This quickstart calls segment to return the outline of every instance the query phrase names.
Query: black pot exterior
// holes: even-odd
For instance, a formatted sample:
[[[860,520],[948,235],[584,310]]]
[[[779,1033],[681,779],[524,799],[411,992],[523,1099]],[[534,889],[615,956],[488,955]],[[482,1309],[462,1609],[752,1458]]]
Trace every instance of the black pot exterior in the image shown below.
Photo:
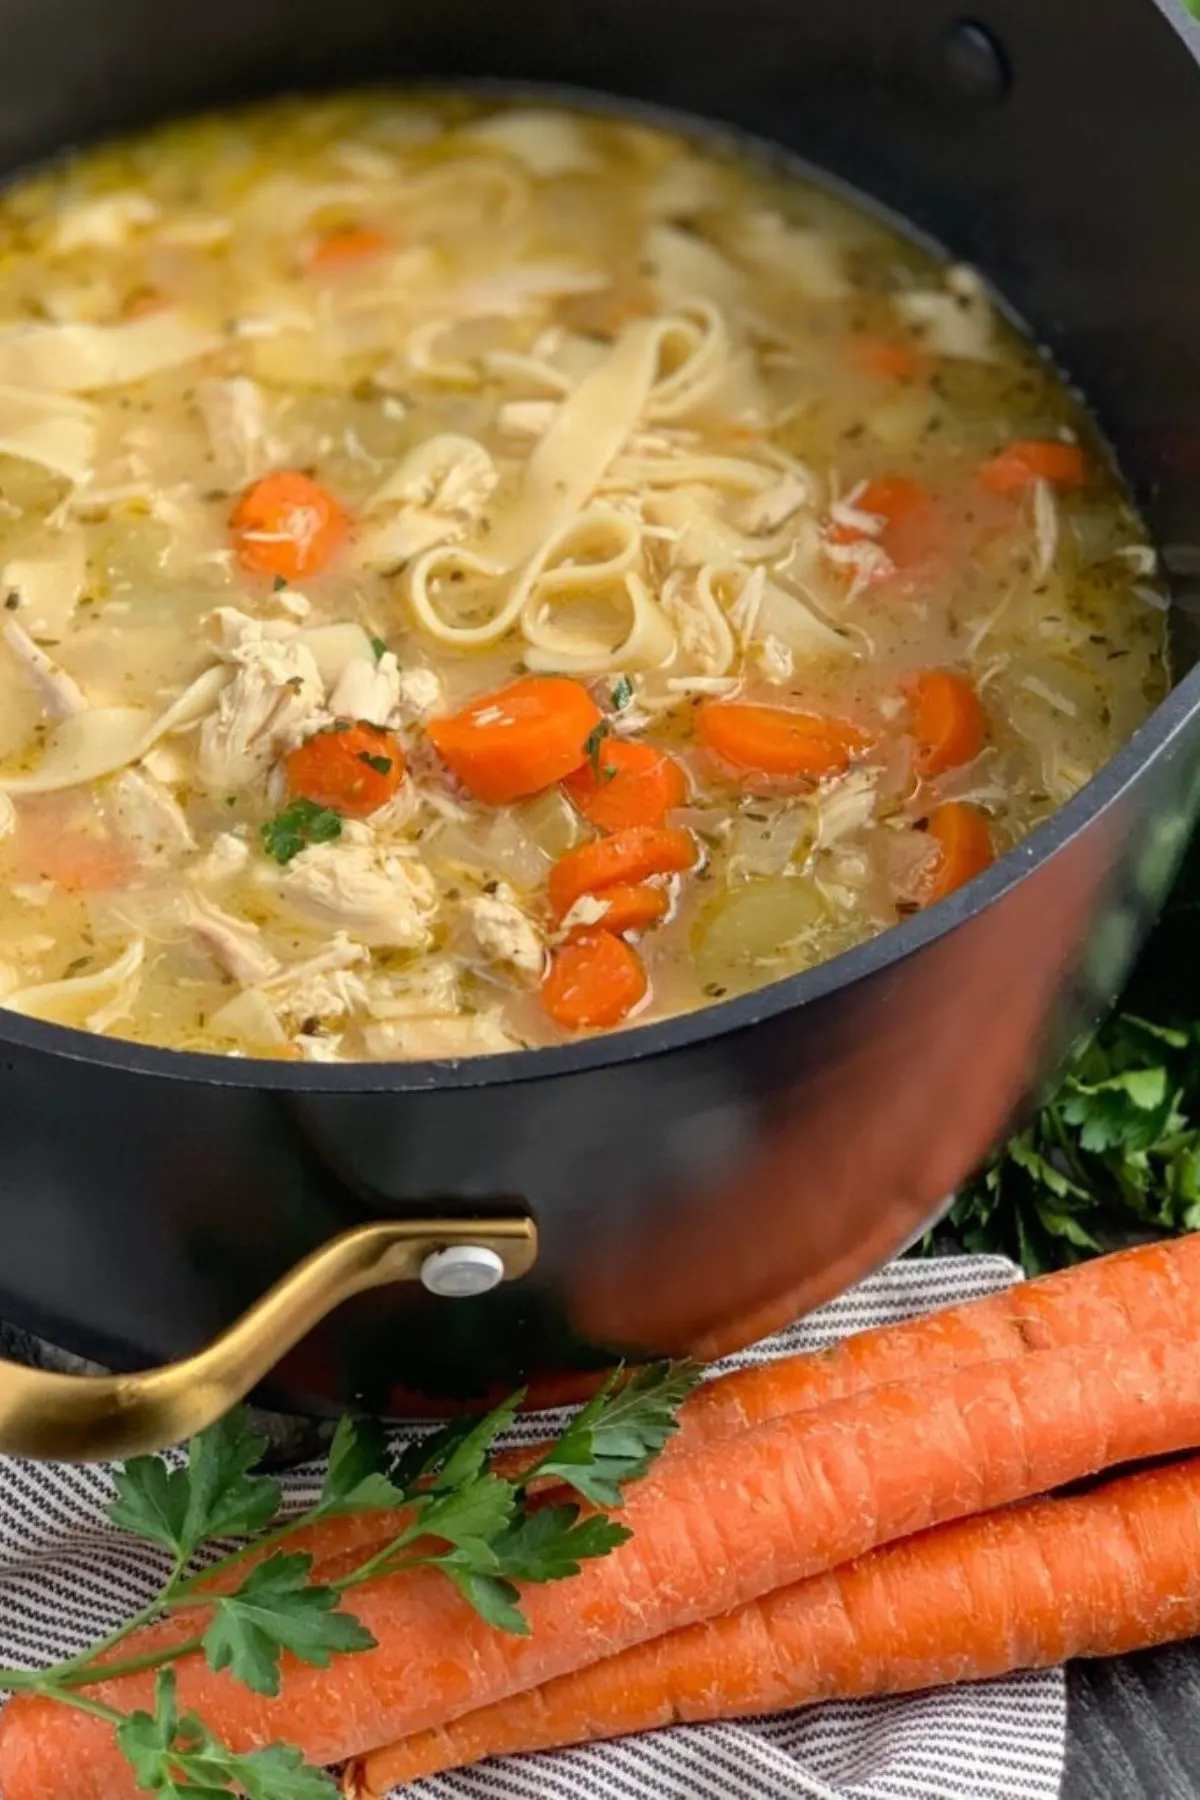
[[[649,1352],[720,1352],[828,1295],[909,1241],[1010,1125],[1070,1042],[1110,1002],[1162,898],[1200,802],[1200,675],[1191,675],[1105,773],[1040,833],[953,901],[825,968],[701,1015],[571,1048],[465,1065],[320,1069],[177,1057],[0,1017],[0,1316],[117,1366],[133,1367],[196,1349],[308,1250],[362,1220],[430,1209],[479,1216],[520,1207],[536,1216],[542,1245],[535,1277],[477,1300],[452,1302],[393,1288],[344,1306],[278,1370],[271,1399],[303,1409],[356,1403],[391,1412]],[[1135,486],[1177,581],[1178,663],[1190,666],[1200,547],[1200,235],[1200,35],[1147,1],[992,0],[965,25],[936,0],[892,8],[867,0],[694,0],[684,13],[664,0],[535,0],[499,7],[487,0],[241,1],[165,11],[148,0],[0,0],[0,156],[10,168],[96,134],[270,87],[423,76],[565,83],[714,118],[786,146],[871,194],[982,268],[1088,391]]]

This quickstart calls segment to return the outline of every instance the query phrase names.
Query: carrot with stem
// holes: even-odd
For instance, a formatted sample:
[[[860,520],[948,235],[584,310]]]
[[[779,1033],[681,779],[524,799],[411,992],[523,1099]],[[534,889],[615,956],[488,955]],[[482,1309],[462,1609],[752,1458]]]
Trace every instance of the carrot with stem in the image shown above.
[[[933,1529],[762,1598],[738,1611],[642,1644],[611,1658],[368,1755],[346,1769],[343,1784],[348,1800],[375,1800],[393,1787],[489,1757],[581,1744],[667,1726],[767,1714],[817,1703],[915,1691],[1055,1665],[1073,1658],[1118,1655],[1187,1637],[1200,1630],[1200,1459],[1189,1460],[1109,1482],[1084,1494],[1038,1500]]]
[[[328,1671],[285,1657],[279,1697],[250,1692],[190,1655],[176,1664],[179,1708],[196,1714],[233,1752],[270,1742],[290,1742],[316,1764],[342,1761],[576,1671],[652,1638],[716,1617],[919,1531],[1003,1506],[1129,1460],[1171,1454],[1200,1444],[1200,1365],[1194,1341],[1143,1337],[1114,1346],[1033,1353],[1021,1361],[987,1364],[940,1379],[898,1383],[814,1412],[773,1422],[676,1459],[630,1489],[622,1517],[633,1536],[603,1560],[583,1566],[563,1595],[536,1586],[521,1594],[531,1635],[520,1638],[494,1630],[434,1569],[416,1568],[371,1579],[354,1589],[354,1613],[376,1645]],[[135,1788],[107,1718],[63,1712],[42,1695],[22,1694],[0,1719],[0,1789],[8,1800],[53,1800],[64,1791],[98,1800],[130,1800]],[[151,1699],[150,1675],[138,1672],[88,1686],[88,1697],[102,1707],[145,1707]]]

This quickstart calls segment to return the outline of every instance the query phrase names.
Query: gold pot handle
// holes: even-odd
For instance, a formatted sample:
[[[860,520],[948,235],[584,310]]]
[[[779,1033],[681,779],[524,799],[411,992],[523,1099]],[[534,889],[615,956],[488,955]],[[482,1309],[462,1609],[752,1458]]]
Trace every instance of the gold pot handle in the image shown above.
[[[127,1458],[180,1442],[209,1425],[242,1399],[301,1338],[337,1305],[359,1292],[393,1283],[423,1279],[441,1293],[481,1292],[481,1283],[517,1279],[530,1271],[537,1256],[537,1227],[526,1217],[487,1220],[413,1219],[373,1223],[348,1231],[320,1247],[296,1266],[218,1338],[196,1354],[154,1369],[121,1375],[67,1375],[0,1362],[0,1452],[27,1457],[81,1462]],[[454,1279],[462,1268],[485,1269],[482,1278]]]

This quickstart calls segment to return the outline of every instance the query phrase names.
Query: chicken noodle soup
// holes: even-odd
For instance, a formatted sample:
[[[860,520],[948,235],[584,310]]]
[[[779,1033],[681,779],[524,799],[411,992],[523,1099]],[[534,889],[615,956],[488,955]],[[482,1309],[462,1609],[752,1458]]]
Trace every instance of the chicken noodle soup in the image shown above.
[[[0,988],[11,1011],[167,1047],[330,1062],[492,1053],[691,1009],[803,969],[940,900],[1025,834],[1099,769],[1164,691],[1164,599],[1145,534],[1077,402],[1000,317],[972,271],[945,266],[825,192],[735,153],[611,117],[377,94],[283,104],[179,125],[18,183],[0,203],[0,683]]]

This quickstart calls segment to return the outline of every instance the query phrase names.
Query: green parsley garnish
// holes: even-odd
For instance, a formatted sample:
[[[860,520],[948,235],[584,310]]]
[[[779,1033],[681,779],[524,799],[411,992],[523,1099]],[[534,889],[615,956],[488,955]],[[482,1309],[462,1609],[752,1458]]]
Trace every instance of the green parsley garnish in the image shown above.
[[[598,781],[607,781],[615,777],[617,770],[615,766],[601,763],[601,752],[604,741],[612,735],[611,726],[605,721],[601,721],[586,738],[584,745],[594,779]]]
[[[281,575],[277,575],[273,578],[272,587],[272,591],[275,592],[285,591],[289,585],[287,579]]]
[[[390,773],[393,765],[391,758],[366,752],[358,752],[357,759],[380,775],[385,776]]]
[[[163,1800],[337,1800],[336,1785],[286,1743],[234,1752],[196,1715],[179,1711],[174,1662],[187,1653],[265,1697],[279,1694],[282,1655],[324,1670],[335,1657],[370,1650],[376,1640],[346,1603],[359,1585],[384,1575],[420,1568],[438,1571],[495,1630],[528,1635],[520,1585],[571,1579],[587,1560],[605,1557],[631,1535],[608,1511],[622,1504],[622,1486],[646,1473],[677,1426],[677,1410],[699,1378],[694,1364],[661,1364],[625,1377],[619,1372],[575,1415],[534,1465],[512,1480],[497,1474],[489,1461],[497,1436],[511,1424],[523,1396],[515,1394],[484,1419],[462,1418],[395,1448],[378,1423],[343,1418],[334,1434],[323,1488],[306,1513],[281,1518],[281,1484],[254,1472],[266,1448],[241,1409],[193,1439],[181,1467],[152,1456],[132,1458],[117,1475],[109,1520],[164,1552],[170,1571],[157,1594],[120,1628],[68,1660],[43,1669],[0,1669],[0,1686],[81,1708],[109,1725],[140,1789]],[[392,1538],[363,1548],[330,1581],[315,1581],[312,1554],[292,1547],[295,1533],[317,1521],[376,1509],[399,1509]],[[154,1669],[154,1708],[124,1712],[94,1693],[99,1676]],[[120,1648],[139,1627],[172,1617],[188,1621],[194,1632],[122,1660]],[[530,1483],[553,1479],[563,1496],[553,1504],[530,1502]],[[225,1578],[216,1593],[206,1585],[219,1570]],[[216,1563],[208,1546],[227,1546]]]
[[[615,684],[611,692],[611,703],[615,711],[622,711],[629,705],[633,697],[633,687],[629,676],[622,675]]]
[[[386,641],[382,638],[377,636],[370,637],[370,644],[377,664],[387,652],[388,648]]]
[[[306,847],[336,840],[342,834],[343,822],[341,815],[331,808],[323,807],[304,797],[294,800],[274,819],[263,824],[259,831],[265,851],[280,864],[287,864]]]

